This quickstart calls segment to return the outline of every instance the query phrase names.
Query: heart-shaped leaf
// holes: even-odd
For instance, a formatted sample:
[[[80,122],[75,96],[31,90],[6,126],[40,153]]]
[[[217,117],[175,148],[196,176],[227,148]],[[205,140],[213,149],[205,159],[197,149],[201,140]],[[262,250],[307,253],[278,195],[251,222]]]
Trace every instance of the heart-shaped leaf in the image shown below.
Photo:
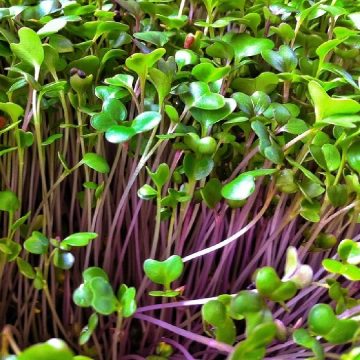
[[[285,45],[281,45],[278,52],[273,51],[268,49],[262,52],[262,56],[266,62],[273,66],[277,70],[281,72],[292,72],[296,68],[298,61],[295,53],[289,46]]]
[[[181,95],[182,99],[185,103],[188,108],[192,108],[193,107],[206,110],[214,110],[222,108],[226,104],[223,96],[219,94],[213,93],[211,92],[209,87],[207,83],[201,82],[192,82],[189,86],[188,92]]]
[[[20,141],[20,147],[22,148],[31,147],[34,141],[34,136],[32,132],[26,132],[21,129],[17,130],[17,131]]]
[[[218,122],[225,119],[235,110],[236,106],[236,100],[229,98],[224,99],[225,105],[219,109],[213,110],[208,110],[192,107],[190,111],[195,120],[199,122],[203,126],[204,130],[209,128]]]
[[[74,291],[73,296],[73,300],[76,305],[80,307],[87,307],[91,306],[92,294],[92,293],[88,286],[82,284]]]
[[[148,168],[148,173],[152,180],[158,188],[162,188],[167,182],[169,179],[170,175],[170,171],[169,166],[165,163],[161,163],[163,164],[160,164],[155,172],[151,172]]]
[[[162,48],[159,48],[148,54],[136,53],[129,57],[125,62],[127,67],[131,70],[138,74],[141,79],[145,80],[148,69],[152,67],[166,52],[166,50]]]
[[[184,264],[180,256],[174,255],[163,261],[159,261],[151,259],[147,259],[144,263],[144,269],[145,273],[153,283],[164,285],[166,288],[174,281],[180,277],[183,271]]]
[[[228,66],[225,67],[217,68],[211,63],[203,63],[196,65],[192,70],[192,75],[199,81],[200,81],[208,83],[210,82],[214,82],[221,79],[227,75],[230,71],[230,67]]]
[[[22,27],[18,32],[20,42],[17,44],[11,43],[11,49],[17,57],[33,67],[38,71],[44,59],[44,51],[39,36],[31,29],[26,27]]]

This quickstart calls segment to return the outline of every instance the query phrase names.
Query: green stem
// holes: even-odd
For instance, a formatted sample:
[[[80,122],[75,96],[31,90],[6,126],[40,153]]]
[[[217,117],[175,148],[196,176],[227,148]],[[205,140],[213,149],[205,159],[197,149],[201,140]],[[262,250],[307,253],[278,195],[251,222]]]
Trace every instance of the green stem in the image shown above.
[[[162,189],[158,188],[157,195],[157,206],[156,217],[156,221],[153,239],[152,246],[150,254],[150,258],[154,258],[156,253],[157,245],[158,245],[160,229],[161,219],[161,190]]]
[[[40,172],[42,185],[42,189],[43,197],[46,195],[47,191],[46,177],[45,170],[45,162],[42,145],[41,121],[40,114],[40,98],[38,102],[36,89],[33,89],[32,99],[33,113],[34,122],[37,147],[39,162]],[[50,212],[49,207],[47,201],[43,202],[44,212],[45,215],[43,219],[43,227],[45,228],[47,220],[50,218]],[[35,69],[35,80],[38,81],[40,73],[40,66]]]
[[[118,359],[117,352],[118,348],[117,347],[117,343],[118,345],[121,330],[123,317],[122,318],[122,313],[123,312],[119,311],[117,313],[117,319],[115,331],[113,336],[112,351],[112,359]]]

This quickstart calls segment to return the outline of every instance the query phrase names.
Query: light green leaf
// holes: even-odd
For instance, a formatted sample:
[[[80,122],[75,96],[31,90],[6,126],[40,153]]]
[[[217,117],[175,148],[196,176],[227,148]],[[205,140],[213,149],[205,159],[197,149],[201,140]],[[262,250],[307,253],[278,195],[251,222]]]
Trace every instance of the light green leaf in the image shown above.
[[[23,27],[17,32],[21,41],[17,44],[12,43],[10,46],[15,55],[22,60],[35,68],[38,72],[44,59],[44,51],[39,36],[31,28]]]

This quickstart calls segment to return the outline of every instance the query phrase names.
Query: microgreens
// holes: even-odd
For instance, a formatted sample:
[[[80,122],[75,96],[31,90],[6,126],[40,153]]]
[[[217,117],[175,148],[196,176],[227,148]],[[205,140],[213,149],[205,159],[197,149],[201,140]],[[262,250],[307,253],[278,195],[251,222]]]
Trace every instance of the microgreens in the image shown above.
[[[133,358],[150,360],[183,359],[324,359],[357,360],[359,355],[360,207],[360,49],[360,6],[358,1],[332,0],[45,0],[0,0],[0,279],[0,357],[9,360],[51,359],[72,360]]]

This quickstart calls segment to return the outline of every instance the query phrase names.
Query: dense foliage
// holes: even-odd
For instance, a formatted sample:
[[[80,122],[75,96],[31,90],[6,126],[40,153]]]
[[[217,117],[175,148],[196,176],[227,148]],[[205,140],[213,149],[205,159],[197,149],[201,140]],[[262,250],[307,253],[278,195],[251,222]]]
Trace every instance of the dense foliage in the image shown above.
[[[1,284],[0,301],[1,358],[6,360],[167,359],[226,359],[230,360],[283,359],[360,359],[360,232],[360,102],[360,2],[341,0],[93,0],[1,0],[0,5],[0,271]]]

